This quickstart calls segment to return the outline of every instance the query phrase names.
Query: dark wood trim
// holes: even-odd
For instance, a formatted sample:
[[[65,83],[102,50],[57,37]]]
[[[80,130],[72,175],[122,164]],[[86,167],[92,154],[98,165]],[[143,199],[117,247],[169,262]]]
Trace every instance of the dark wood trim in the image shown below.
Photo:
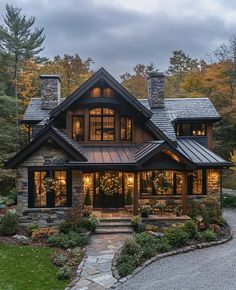
[[[138,215],[138,202],[139,198],[138,185],[138,174],[136,171],[134,174],[134,186],[133,201],[133,213],[134,215]]]

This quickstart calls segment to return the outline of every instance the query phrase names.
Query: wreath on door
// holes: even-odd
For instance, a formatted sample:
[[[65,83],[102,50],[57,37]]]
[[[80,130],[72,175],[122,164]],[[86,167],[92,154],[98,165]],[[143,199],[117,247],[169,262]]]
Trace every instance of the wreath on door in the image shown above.
[[[116,173],[108,172],[104,172],[100,179],[100,185],[101,189],[104,193],[105,195],[112,196],[118,192],[119,192],[120,186],[120,182],[119,177]]]

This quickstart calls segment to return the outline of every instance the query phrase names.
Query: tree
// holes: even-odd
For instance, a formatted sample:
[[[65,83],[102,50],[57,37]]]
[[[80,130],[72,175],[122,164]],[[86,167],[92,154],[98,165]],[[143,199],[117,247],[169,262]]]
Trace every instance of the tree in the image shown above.
[[[63,58],[59,55],[55,56],[53,60],[48,61],[42,66],[41,73],[50,74],[59,74],[61,78],[62,84],[62,96],[66,97],[70,94],[79,86],[89,78],[92,74],[91,65],[93,62],[91,58],[84,60],[83,61],[79,55],[80,54],[70,55],[65,54]]]
[[[7,4],[6,7],[6,13],[4,17],[4,25],[0,25],[0,44],[1,54],[6,57],[10,60],[10,65],[12,72],[11,81],[12,79],[12,93],[15,98],[16,96],[16,125],[18,129],[18,108],[17,87],[18,73],[21,66],[24,61],[28,59],[32,58],[37,55],[43,50],[42,44],[45,38],[44,32],[44,28],[36,28],[32,32],[32,27],[35,22],[35,17],[28,18],[22,14],[21,9]],[[19,137],[17,137],[16,145],[18,146],[19,141]]]
[[[138,64],[133,68],[133,74],[127,72],[124,74],[120,76],[120,77],[122,81],[122,85],[132,94],[137,98],[146,98],[147,96],[147,79],[150,73],[155,72],[157,71],[156,66],[152,63],[148,64],[150,65]]]

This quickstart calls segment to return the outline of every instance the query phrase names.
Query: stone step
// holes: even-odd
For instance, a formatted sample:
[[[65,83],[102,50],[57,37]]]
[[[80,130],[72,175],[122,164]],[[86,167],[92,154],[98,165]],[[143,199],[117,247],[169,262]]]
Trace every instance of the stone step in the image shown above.
[[[116,226],[117,227],[97,227],[96,232],[95,230],[95,234],[117,234],[119,233],[124,234],[133,233],[133,231],[132,227],[127,227],[129,226],[124,227],[120,227]]]
[[[99,218],[99,219],[101,223],[104,222],[130,222],[131,220],[131,218],[116,218],[112,217],[114,218]]]
[[[122,222],[118,221],[120,222],[112,221],[103,221],[99,223],[98,227],[118,227],[116,226],[121,227],[127,227],[131,226],[131,223],[130,222],[126,222],[120,221]]]

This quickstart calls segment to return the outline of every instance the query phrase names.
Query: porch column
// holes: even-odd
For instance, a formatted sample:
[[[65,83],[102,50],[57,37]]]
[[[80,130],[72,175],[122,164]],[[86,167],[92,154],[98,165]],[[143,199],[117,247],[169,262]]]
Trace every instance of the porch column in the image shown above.
[[[78,209],[78,213],[81,217],[82,213],[82,208],[83,188],[82,171],[80,170],[72,170],[72,207],[76,207],[74,208]]]
[[[185,216],[187,213],[187,176],[188,176],[186,172],[184,175],[184,183],[182,197],[182,211]]]
[[[134,215],[138,215],[138,197],[139,199],[138,192],[138,174],[136,171],[134,174],[134,188],[133,203],[133,213]]]

